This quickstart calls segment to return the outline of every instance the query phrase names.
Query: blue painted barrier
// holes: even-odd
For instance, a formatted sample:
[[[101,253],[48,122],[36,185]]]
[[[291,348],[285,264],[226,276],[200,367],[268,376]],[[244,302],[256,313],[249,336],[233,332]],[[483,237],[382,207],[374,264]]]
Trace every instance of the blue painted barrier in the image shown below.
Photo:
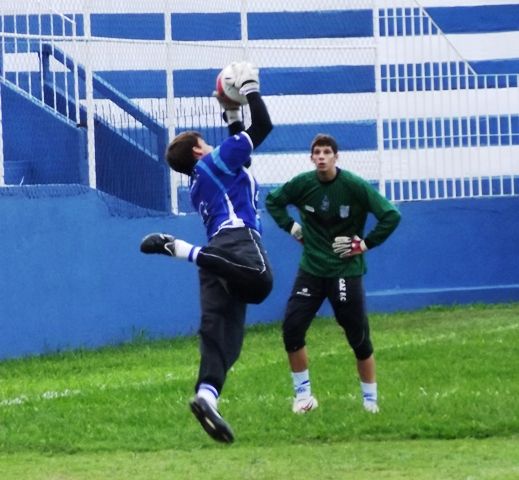
[[[195,243],[205,243],[205,235],[199,218],[195,214],[177,217],[152,210],[146,210],[81,185],[10,187],[0,189],[0,217],[2,221],[0,240],[0,358],[11,358],[77,348],[92,348],[129,341],[136,337],[163,338],[197,333],[199,313],[197,268],[186,262],[161,256],[145,256],[139,252],[139,242],[145,234],[155,231],[167,231]],[[448,200],[400,204],[403,220],[398,229],[383,246],[368,253],[367,295],[369,310],[381,312],[412,309],[433,304],[506,301],[519,300],[519,197],[503,197],[494,199]],[[275,275],[274,291],[263,305],[249,307],[248,325],[282,320],[285,305],[297,267],[301,246],[276,226],[264,211],[264,240],[271,257]],[[330,314],[329,306],[324,304],[320,314]]]

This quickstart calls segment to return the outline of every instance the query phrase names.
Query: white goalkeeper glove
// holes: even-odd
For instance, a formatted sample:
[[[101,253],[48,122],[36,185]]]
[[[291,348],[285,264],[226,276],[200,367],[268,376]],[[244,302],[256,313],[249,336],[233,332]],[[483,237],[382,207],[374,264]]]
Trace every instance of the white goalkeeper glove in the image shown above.
[[[301,225],[294,221],[294,222],[291,228],[290,233],[298,242],[302,243],[304,242],[303,237],[303,231]]]
[[[234,62],[232,65],[234,76],[234,86],[238,89],[240,94],[245,96],[250,93],[255,92],[259,92],[259,70],[251,62]]]
[[[219,95],[217,91],[214,91],[213,94],[224,111],[224,119],[228,125],[238,121],[243,121],[241,109],[239,104],[233,101],[226,97]]]
[[[354,237],[350,237],[346,236],[335,237],[332,247],[333,251],[341,258],[345,258],[361,254],[368,250],[368,249],[363,239],[362,239],[356,235]]]

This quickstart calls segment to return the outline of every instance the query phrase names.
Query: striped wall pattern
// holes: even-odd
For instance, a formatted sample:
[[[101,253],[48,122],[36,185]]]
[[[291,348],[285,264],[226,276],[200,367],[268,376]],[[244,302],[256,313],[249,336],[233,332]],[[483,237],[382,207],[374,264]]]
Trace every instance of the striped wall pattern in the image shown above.
[[[249,1],[246,13],[240,9],[244,2],[234,1],[151,1],[138,5],[120,0],[91,0],[86,7],[80,0],[58,1],[54,7],[75,21],[75,36],[91,39],[88,49],[83,42],[74,47],[74,54],[81,62],[90,61],[96,73],[174,131],[197,127],[216,142],[225,134],[216,104],[210,99],[216,73],[226,62],[247,57],[260,66],[262,89],[276,127],[258,153],[255,167],[258,178],[265,184],[278,183],[309,167],[308,146],[314,134],[323,130],[336,135],[342,148],[340,164],[380,183],[387,195],[397,200],[436,197],[419,188],[403,188],[405,181],[428,185],[428,179],[462,177],[511,178],[518,175],[519,99],[518,95],[519,53],[519,4],[510,0],[497,5],[468,0],[399,0],[311,0],[279,2],[273,0]],[[51,14],[40,24],[35,20],[39,2],[32,2],[33,13],[21,12],[23,1],[10,2],[14,14],[3,16],[2,32],[72,36],[72,29],[59,26],[59,20]],[[32,73],[19,69],[14,58],[23,56],[24,39],[9,43],[4,62],[7,77],[26,85]],[[516,193],[511,180],[507,191],[484,190],[491,193]],[[63,73],[57,73],[57,82],[65,83]]]

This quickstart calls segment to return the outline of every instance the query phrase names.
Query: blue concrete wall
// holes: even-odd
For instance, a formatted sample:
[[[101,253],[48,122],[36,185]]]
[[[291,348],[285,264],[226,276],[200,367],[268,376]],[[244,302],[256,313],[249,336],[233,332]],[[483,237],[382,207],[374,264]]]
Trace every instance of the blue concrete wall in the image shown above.
[[[370,269],[366,277],[369,305],[372,310],[389,311],[422,307],[426,305],[477,302],[489,302],[519,300],[519,197],[509,197],[403,203],[400,207],[403,216],[401,225],[384,245],[368,254]]]
[[[29,97],[17,91],[10,84],[2,83],[1,89],[3,139],[6,176],[6,183],[22,184],[36,184],[75,183],[88,184],[88,169],[86,143],[86,129],[78,127],[50,110],[42,107]],[[54,140],[59,137],[59,141]]]
[[[176,217],[138,208],[97,191],[78,185],[8,187],[0,190],[0,216],[2,225],[0,236],[0,358],[9,358],[81,347],[89,348],[128,341],[143,334],[151,338],[193,334],[197,331],[199,313],[197,272],[192,264],[160,256],[144,256],[139,251],[140,239],[151,231],[167,231],[194,242],[204,242],[205,238],[199,217],[193,216]],[[402,204],[403,221],[393,236],[380,248],[368,253],[369,270],[366,280],[369,308],[373,311],[402,310],[432,304],[519,300],[519,198],[497,198],[493,199],[440,201]],[[265,240],[276,274],[274,291],[264,304],[250,307],[248,323],[280,321],[297,266],[301,246],[275,226],[265,213]],[[329,313],[329,307],[325,306],[320,313]]]

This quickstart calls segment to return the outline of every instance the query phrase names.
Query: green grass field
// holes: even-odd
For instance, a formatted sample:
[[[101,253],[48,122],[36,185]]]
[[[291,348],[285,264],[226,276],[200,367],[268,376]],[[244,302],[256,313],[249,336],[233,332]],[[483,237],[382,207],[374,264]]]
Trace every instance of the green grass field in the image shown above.
[[[319,409],[301,417],[291,413],[291,382],[281,340],[279,324],[249,328],[241,358],[229,376],[219,408],[235,430],[236,442],[229,446],[212,442],[192,416],[187,405],[197,372],[198,351],[196,338],[154,342],[140,342],[119,347],[0,362],[0,480],[173,479],[466,479],[519,479],[519,304],[500,305],[426,309],[416,312],[371,316],[372,333],[376,351],[381,414],[371,415],[362,410],[353,357],[338,326],[330,319],[316,319],[308,336],[313,391],[320,403]]]

